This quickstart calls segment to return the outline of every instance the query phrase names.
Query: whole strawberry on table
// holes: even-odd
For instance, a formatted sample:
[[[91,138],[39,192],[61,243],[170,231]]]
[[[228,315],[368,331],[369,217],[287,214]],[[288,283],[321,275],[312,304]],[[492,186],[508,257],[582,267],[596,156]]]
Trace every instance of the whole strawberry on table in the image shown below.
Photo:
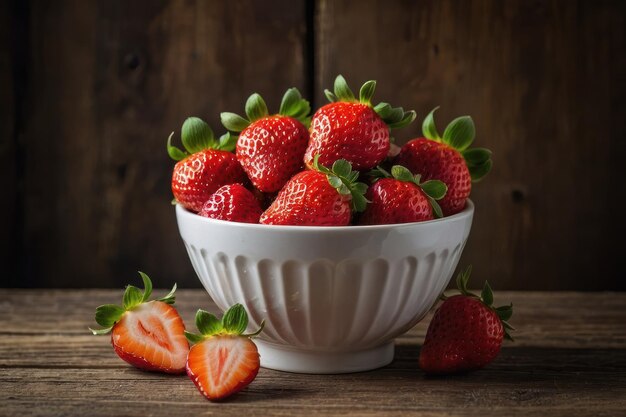
[[[430,374],[451,374],[472,371],[482,368],[494,360],[500,351],[504,339],[513,340],[509,332],[514,329],[508,322],[513,313],[512,304],[499,307],[493,307],[493,295],[491,287],[485,282],[480,297],[468,291],[467,286],[472,269],[470,265],[466,270],[459,274],[456,281],[460,294],[452,296],[442,296],[443,302],[436,311],[429,325],[423,346],[420,352],[419,365],[422,370]]]

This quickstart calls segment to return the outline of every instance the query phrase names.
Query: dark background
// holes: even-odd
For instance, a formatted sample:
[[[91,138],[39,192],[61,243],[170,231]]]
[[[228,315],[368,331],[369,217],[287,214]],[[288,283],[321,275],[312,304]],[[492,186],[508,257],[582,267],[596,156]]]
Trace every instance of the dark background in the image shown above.
[[[169,286],[174,280],[184,287],[199,287],[178,234],[169,186],[172,163],[165,153],[165,139],[189,114],[206,118],[219,134],[219,111],[241,111],[248,94],[257,91],[275,111],[285,89],[295,85],[318,106],[324,102],[322,93],[341,72],[355,89],[367,79],[378,79],[377,100],[416,109],[419,121],[437,104],[439,127],[460,114],[472,114],[477,125],[476,145],[493,149],[495,165],[491,174],[472,191],[477,215],[461,264],[474,263],[476,283],[486,278],[498,289],[626,290],[623,258],[625,229],[624,213],[626,169],[626,1],[565,0],[419,1],[308,0],[304,1],[29,0],[9,0],[0,4],[0,185],[1,287],[119,287],[136,277],[139,268],[151,274],[157,286]],[[419,134],[420,121],[394,134],[402,142]]]

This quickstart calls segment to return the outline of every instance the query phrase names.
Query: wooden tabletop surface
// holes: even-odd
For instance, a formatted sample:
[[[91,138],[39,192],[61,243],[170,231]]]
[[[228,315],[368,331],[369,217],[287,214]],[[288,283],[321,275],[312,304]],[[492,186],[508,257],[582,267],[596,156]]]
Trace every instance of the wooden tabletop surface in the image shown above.
[[[171,416],[202,415],[238,416],[337,415],[381,416],[418,415],[430,416],[473,415],[626,416],[626,293],[576,293],[496,292],[496,303],[514,302],[515,313],[511,322],[517,329],[515,343],[507,342],[496,361],[483,370],[467,375],[448,377],[426,377],[416,365],[429,317],[396,341],[396,357],[391,365],[375,371],[340,375],[303,375],[261,369],[255,381],[246,389],[226,402],[212,403],[204,399],[187,377],[163,375],[138,371],[118,359],[111,347],[109,337],[93,337],[86,328],[92,326],[95,307],[101,304],[121,301],[121,290],[5,290],[0,291],[0,416]],[[197,307],[218,311],[206,293],[200,290],[181,290],[177,298],[177,305],[185,321],[190,324]]]

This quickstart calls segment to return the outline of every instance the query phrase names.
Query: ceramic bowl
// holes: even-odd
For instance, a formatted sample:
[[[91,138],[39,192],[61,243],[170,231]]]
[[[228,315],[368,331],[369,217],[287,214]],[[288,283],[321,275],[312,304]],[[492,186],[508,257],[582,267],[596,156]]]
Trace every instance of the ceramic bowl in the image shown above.
[[[192,264],[201,282],[217,305],[223,310],[236,303],[244,304],[250,316],[249,331],[256,330],[263,319],[266,328],[255,340],[259,349],[262,366],[279,370],[304,373],[343,373],[374,369],[392,362],[394,353],[394,338],[408,330],[424,317],[447,285],[459,260],[470,231],[474,209],[473,203],[469,201],[461,213],[446,218],[417,223],[369,226],[325,227],[275,226],[229,222],[205,218],[192,213],[177,205],[176,210],[179,229]]]

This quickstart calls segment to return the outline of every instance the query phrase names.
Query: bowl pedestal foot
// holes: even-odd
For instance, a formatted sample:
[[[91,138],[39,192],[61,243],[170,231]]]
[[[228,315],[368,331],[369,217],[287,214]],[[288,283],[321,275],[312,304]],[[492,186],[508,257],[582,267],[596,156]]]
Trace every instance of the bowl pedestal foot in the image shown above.
[[[270,343],[257,339],[255,341],[259,351],[261,366],[265,368],[296,373],[319,374],[334,374],[367,371],[382,367],[392,362],[394,355],[394,341],[390,342],[380,346],[364,350],[352,352],[331,352],[302,350],[292,347]]]

